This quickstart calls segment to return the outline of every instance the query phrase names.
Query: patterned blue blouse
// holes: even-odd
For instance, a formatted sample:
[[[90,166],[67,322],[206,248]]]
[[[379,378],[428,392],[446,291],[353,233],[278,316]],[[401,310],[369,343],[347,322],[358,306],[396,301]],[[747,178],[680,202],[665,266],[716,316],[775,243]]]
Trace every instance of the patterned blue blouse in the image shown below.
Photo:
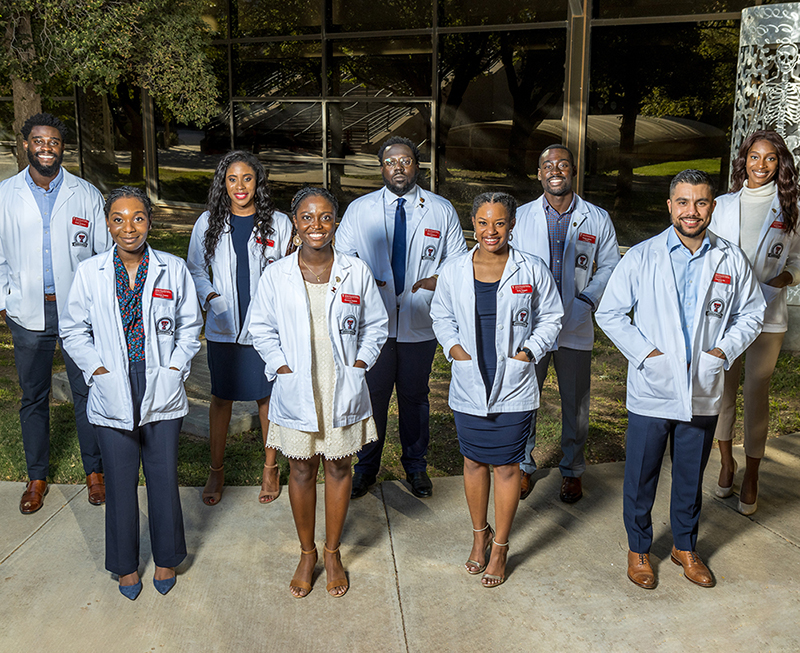
[[[149,260],[149,247],[145,249],[145,253],[137,271],[133,290],[129,286],[129,279],[128,272],[118,256],[118,251],[115,246],[113,259],[114,263],[116,282],[116,291],[122,323],[128,348],[128,357],[130,362],[145,361],[145,337],[142,314],[142,296],[144,283],[147,275]]]

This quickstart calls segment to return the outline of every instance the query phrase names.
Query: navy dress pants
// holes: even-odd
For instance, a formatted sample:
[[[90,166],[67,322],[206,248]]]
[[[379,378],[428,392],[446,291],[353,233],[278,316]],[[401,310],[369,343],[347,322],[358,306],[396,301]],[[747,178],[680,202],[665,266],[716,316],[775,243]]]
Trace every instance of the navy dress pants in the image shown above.
[[[140,455],[146,483],[150,536],[154,563],[161,567],[176,567],[186,556],[184,526],[177,477],[178,442],[182,418],[139,425],[129,432],[101,426],[96,426],[105,464],[106,502],[106,570],[121,576],[137,571],[139,564],[139,519],[138,492]],[[130,379],[134,410],[134,424],[138,424],[141,416],[139,411],[146,382],[144,361],[130,364]]]
[[[652,544],[653,534],[651,515],[664,453],[669,441],[672,464],[672,480],[670,504],[670,520],[674,545],[680,551],[696,551],[699,517],[702,504],[702,480],[711,449],[718,416],[694,416],[690,422],[642,416],[629,412],[628,421],[624,483],[623,512],[630,550],[636,553],[649,553]]]
[[[429,378],[437,341],[433,340],[414,343],[398,343],[396,338],[388,338],[375,364],[366,375],[379,440],[362,447],[353,471],[375,477],[380,469],[381,457],[386,435],[388,409],[393,389],[397,390],[399,421],[399,435],[402,447],[401,463],[407,474],[426,471],[426,455],[429,442]]]
[[[45,301],[45,331],[31,331],[17,324],[8,316],[6,321],[12,334],[15,364],[22,393],[20,412],[21,429],[29,480],[46,480],[49,473],[50,433],[50,417],[49,398],[52,381],[52,366],[56,343],[61,344],[58,334],[58,316],[56,302]],[[88,390],[81,371],[61,347],[72,392],[77,432],[83,465],[86,474],[103,472],[100,450],[94,426],[87,420],[86,411]]]

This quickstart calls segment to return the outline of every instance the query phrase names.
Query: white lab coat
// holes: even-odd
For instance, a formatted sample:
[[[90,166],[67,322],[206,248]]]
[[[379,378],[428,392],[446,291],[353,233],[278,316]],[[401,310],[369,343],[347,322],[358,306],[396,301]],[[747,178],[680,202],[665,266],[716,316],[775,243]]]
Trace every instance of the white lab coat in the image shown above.
[[[469,414],[484,416],[490,413],[529,411],[539,407],[539,392],[534,365],[552,346],[558,336],[563,311],[557,288],[548,268],[539,257],[509,248],[509,256],[497,290],[497,318],[495,336],[497,367],[493,385],[487,402],[485,387],[477,360],[476,303],[474,288],[473,258],[478,245],[473,250],[448,261],[441,271],[431,309],[434,330],[447,358],[452,361],[449,404],[452,409]],[[451,359],[449,350],[459,343],[471,357],[470,362]],[[535,357],[533,363],[512,359],[523,347],[529,348]]]
[[[240,322],[238,296],[236,280],[236,257],[230,232],[226,230],[222,233],[213,257],[210,262],[211,275],[204,259],[204,239],[208,226],[209,212],[205,211],[197,220],[193,229],[188,252],[187,264],[197,289],[198,299],[203,309],[207,311],[205,333],[207,339],[216,342],[238,343],[248,345],[252,343],[247,327],[247,315],[240,333]],[[259,280],[266,266],[283,257],[291,237],[292,225],[288,217],[277,210],[273,216],[274,232],[267,241],[263,256],[260,240],[255,228],[248,241],[249,274],[250,280],[250,301],[255,294]],[[206,299],[213,291],[224,298],[227,310],[217,313]]]
[[[308,432],[319,432],[312,385],[310,315],[308,298],[296,252],[266,268],[251,306],[250,330],[254,346],[265,362],[265,374],[270,381],[275,381],[269,408],[269,419],[282,426]],[[372,415],[372,410],[364,369],[353,367],[359,358],[370,367],[374,364],[387,337],[388,319],[375,282],[366,264],[355,258],[337,253],[331,270],[327,300],[328,333],[331,341],[335,369],[333,427],[341,427],[358,422]],[[286,364],[293,372],[277,375],[277,370]]]
[[[705,255],[697,292],[698,299],[693,325],[690,368],[687,373],[686,348],[681,325],[681,310],[667,243],[670,227],[662,233],[631,248],[612,274],[596,314],[598,324],[628,360],[627,407],[629,411],[643,416],[690,421],[693,415],[715,415],[719,412],[724,380],[722,372],[748,347],[760,332],[765,302],[749,264],[739,248],[707,231],[712,246]],[[725,361],[706,352],[717,347],[727,355]],[[646,358],[655,348],[665,355]],[[628,316],[632,308],[634,312],[633,320]]]
[[[575,206],[565,240],[561,283],[564,312],[561,331],[553,349],[560,347],[589,351],[593,349],[594,331],[592,320],[592,307],[577,296],[582,294],[589,298],[596,308],[599,304],[611,273],[620,260],[619,249],[614,228],[608,212],[586,201],[575,194]],[[539,256],[549,268],[550,264],[549,232],[541,197],[518,208],[512,243],[515,248]]]
[[[760,234],[753,267],[756,276],[767,303],[764,319],[763,332],[783,333],[788,329],[787,287],[780,289],[768,286],[765,282],[780,274],[787,267],[800,268],[800,236],[796,233],[789,234],[783,226],[784,221],[778,196],[776,195],[766,216]],[[740,199],[742,190],[718,197],[709,229],[721,237],[740,246]],[[800,279],[793,279],[794,286]]]
[[[59,324],[59,328],[65,350],[82,371],[89,388],[87,415],[90,423],[122,430],[133,430],[133,407],[129,378],[128,351],[116,296],[113,249],[80,264]],[[140,410],[140,424],[183,417],[188,411],[188,402],[183,383],[190,373],[190,361],[200,349],[199,335],[202,327],[202,318],[191,276],[183,260],[170,254],[149,248],[150,258],[142,296],[142,311],[145,339],[146,387]],[[108,374],[92,376],[101,365],[110,370]]]
[[[407,224],[407,248],[405,289],[399,297],[395,294],[394,281],[391,265],[393,229],[385,221],[384,195],[391,192],[384,188],[356,199],[348,206],[336,234],[336,249],[343,253],[356,256],[366,262],[376,279],[385,283],[379,290],[389,317],[389,337],[396,337],[398,342],[423,342],[434,338],[429,308],[434,292],[420,288],[412,294],[412,287],[420,279],[434,276],[447,258],[467,250],[460,222],[453,206],[448,200],[418,187],[418,199]]]
[[[42,216],[32,192],[25,179],[25,169],[16,175],[0,183],[0,310],[4,309],[17,324],[31,331],[43,331],[45,327],[42,237],[43,233]],[[51,218],[51,253],[58,314],[63,312],[74,273],[80,262],[109,249],[112,243],[105,223],[103,197],[95,187],[62,168],[64,177],[55,202]]]

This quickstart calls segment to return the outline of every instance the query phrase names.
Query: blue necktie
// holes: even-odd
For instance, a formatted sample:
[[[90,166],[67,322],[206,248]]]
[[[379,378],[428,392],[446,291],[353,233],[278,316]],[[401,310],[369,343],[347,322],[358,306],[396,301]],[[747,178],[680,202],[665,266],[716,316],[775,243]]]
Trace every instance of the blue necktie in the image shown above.
[[[394,225],[394,231],[391,263],[394,280],[396,296],[400,294],[404,291],[405,281],[406,239],[406,213],[403,205],[407,201],[403,198],[398,198],[397,203]]]

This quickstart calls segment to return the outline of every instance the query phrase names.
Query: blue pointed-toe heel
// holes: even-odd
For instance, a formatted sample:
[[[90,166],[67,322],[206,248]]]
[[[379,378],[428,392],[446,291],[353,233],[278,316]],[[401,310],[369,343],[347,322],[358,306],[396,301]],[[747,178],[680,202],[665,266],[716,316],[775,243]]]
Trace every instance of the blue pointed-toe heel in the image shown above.
[[[153,584],[157,591],[163,595],[165,595],[175,586],[176,582],[176,575],[171,578],[162,580],[153,579]]]
[[[136,599],[139,595],[143,587],[141,580],[134,585],[122,586],[124,585],[119,585],[119,590],[121,594],[127,598],[132,601]]]

